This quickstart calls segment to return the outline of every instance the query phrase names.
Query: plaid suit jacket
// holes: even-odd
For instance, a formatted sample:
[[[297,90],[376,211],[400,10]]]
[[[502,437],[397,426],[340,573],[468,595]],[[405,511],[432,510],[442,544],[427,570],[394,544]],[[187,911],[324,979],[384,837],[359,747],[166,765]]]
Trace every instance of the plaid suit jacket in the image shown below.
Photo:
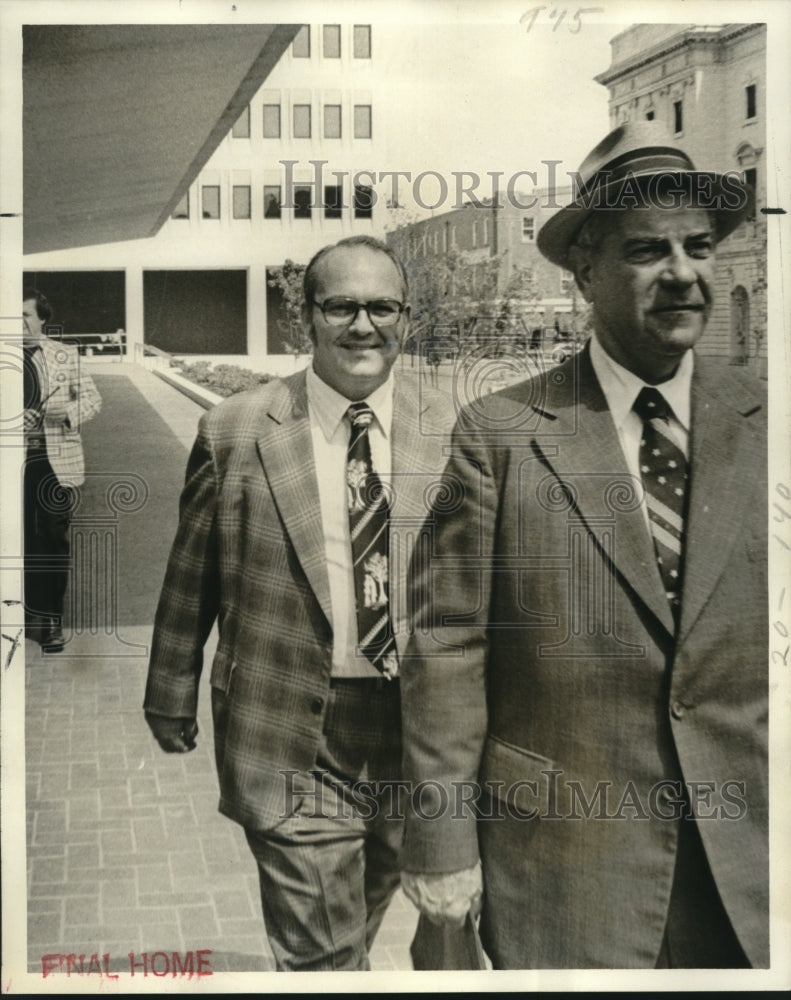
[[[33,353],[32,357],[40,387],[44,413],[43,426],[48,460],[59,482],[64,485],[80,486],[85,480],[84,456],[80,432],[80,426],[101,410],[101,399],[92,379],[85,370],[77,348],[44,337],[40,342],[40,350]]]
[[[156,616],[144,709],[168,717],[195,717],[204,644],[216,618],[220,637],[210,674],[221,811],[248,828],[266,830],[284,816],[285,770],[306,770],[314,766],[330,682],[333,635],[325,551],[307,405],[305,372],[226,400],[203,416],[189,461],[180,506],[180,519]],[[405,593],[406,564],[442,471],[453,416],[450,400],[438,393],[409,389],[396,378],[392,436],[391,571],[394,619],[400,648],[404,648],[409,616]]]

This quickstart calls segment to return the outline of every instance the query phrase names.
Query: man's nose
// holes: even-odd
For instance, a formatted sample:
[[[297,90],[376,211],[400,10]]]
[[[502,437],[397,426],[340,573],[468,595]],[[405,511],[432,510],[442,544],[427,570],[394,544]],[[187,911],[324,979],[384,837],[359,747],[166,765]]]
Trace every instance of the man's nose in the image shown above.
[[[663,278],[669,282],[690,285],[695,283],[698,276],[692,260],[681,246],[671,252],[663,272]]]
[[[371,321],[365,306],[360,305],[355,318],[349,327],[350,331],[361,336],[366,336],[377,329]]]

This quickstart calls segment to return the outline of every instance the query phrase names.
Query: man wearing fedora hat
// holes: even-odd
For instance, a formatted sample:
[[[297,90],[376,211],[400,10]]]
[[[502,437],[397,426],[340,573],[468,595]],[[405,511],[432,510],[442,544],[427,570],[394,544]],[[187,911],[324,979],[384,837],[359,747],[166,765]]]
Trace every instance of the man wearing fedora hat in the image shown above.
[[[401,669],[406,779],[413,783],[401,877],[406,893],[433,919],[457,921],[482,904],[481,934],[495,968],[764,967],[768,965],[766,454],[766,392],[747,374],[695,353],[712,308],[714,247],[746,217],[753,197],[737,176],[699,171],[657,123],[625,124],[609,134],[584,161],[573,203],[551,218],[538,233],[538,249],[553,262],[571,270],[592,311],[595,332],[585,350],[551,371],[472,404],[458,419],[443,491],[412,562],[416,634]]]

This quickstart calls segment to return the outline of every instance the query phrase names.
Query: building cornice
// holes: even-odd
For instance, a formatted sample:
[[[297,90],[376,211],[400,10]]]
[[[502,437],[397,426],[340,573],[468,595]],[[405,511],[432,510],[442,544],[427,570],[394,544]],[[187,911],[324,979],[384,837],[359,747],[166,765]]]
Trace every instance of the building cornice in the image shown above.
[[[754,33],[766,27],[762,22],[749,24],[736,24],[712,27],[706,26],[696,26],[687,28],[655,45],[623,60],[594,77],[595,81],[607,87],[618,80],[654,63],[661,58],[665,58],[682,49],[698,43],[720,45],[743,35]]]

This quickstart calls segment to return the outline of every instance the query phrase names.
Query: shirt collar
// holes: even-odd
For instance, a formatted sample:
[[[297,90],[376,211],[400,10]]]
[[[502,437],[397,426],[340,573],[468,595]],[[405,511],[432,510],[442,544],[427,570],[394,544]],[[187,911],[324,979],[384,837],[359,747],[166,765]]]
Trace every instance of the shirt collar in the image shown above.
[[[315,372],[311,363],[307,371],[307,389],[308,403],[327,440],[331,440],[346,414],[351,401],[326,384]],[[389,438],[392,425],[394,380],[391,372],[386,382],[381,385],[364,400],[371,408],[385,438]]]
[[[591,339],[590,357],[594,370],[606,399],[616,427],[620,429],[632,409],[638,394],[648,384],[618,363],[608,354],[595,334]],[[656,386],[672,409],[676,419],[685,431],[689,431],[691,411],[690,397],[694,355],[690,348],[683,356],[675,373],[672,378]]]

